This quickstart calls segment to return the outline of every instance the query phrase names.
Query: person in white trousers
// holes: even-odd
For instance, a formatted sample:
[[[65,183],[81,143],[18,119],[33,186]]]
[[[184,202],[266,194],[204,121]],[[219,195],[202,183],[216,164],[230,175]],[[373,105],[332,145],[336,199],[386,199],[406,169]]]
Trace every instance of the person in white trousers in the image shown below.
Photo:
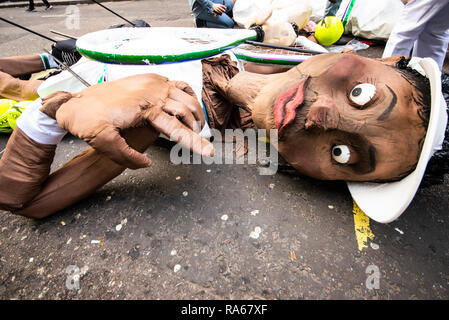
[[[412,0],[404,6],[400,19],[396,24],[388,40],[382,56],[383,58],[402,55],[409,56],[413,47],[413,52],[412,56],[421,58],[428,57],[433,58],[437,63],[441,71],[443,65],[449,41],[449,0]]]

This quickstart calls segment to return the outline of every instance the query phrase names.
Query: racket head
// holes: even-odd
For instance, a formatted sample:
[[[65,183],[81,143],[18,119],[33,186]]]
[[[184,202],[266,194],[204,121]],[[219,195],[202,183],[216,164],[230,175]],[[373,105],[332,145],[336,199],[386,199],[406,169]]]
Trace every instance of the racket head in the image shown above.
[[[212,56],[234,47],[247,40],[255,40],[257,36],[254,30],[238,29],[191,28],[164,27],[153,27],[149,28],[126,28],[101,30],[84,35],[77,40],[76,45],[78,51],[84,56],[90,59],[106,63],[125,64],[159,64],[193,60]]]
[[[232,51],[238,59],[246,62],[264,65],[291,66],[295,66],[309,58],[313,56],[313,54],[291,51],[283,49],[277,49],[258,46],[253,45],[249,44],[240,44],[240,45],[232,49]],[[295,44],[294,48],[307,49],[303,47]]]

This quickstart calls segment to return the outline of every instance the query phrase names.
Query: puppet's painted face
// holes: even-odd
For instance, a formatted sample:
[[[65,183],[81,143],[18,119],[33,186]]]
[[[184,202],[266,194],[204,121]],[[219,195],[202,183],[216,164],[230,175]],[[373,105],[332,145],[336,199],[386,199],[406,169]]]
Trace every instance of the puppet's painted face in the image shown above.
[[[414,101],[416,94],[410,84],[393,68],[378,61],[351,54],[327,54],[311,58],[294,69],[282,74],[263,89],[255,100],[254,111],[256,124],[260,127],[279,129],[279,151],[284,158],[301,173],[319,179],[329,180],[372,181],[397,180],[413,170],[418,160],[425,133],[423,122],[418,114],[418,107]],[[271,111],[258,118],[257,111],[271,105]]]

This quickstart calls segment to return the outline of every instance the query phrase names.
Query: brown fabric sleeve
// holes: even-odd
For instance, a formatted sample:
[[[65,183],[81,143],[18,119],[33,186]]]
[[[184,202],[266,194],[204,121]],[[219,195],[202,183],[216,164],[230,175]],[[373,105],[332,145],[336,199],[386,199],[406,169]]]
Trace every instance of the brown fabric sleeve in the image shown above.
[[[42,186],[40,193],[35,197],[20,210],[13,211],[13,213],[34,218],[43,218],[67,207],[88,196],[108,182],[123,172],[126,168],[119,165],[94,149],[90,148],[72,159],[59,169],[51,174]],[[136,150],[143,153],[157,138],[158,134],[154,129],[143,127],[141,128],[134,128],[124,131],[123,135],[129,145]]]
[[[218,130],[223,133],[225,129],[234,129],[239,128],[244,129],[254,126],[250,113],[239,108],[228,101],[224,97],[220,88],[236,75],[239,71],[235,63],[230,59],[229,55],[223,55],[221,56],[202,60],[203,76],[203,82],[202,97],[206,110],[210,127]]]
[[[0,58],[0,71],[8,74],[12,76],[17,77],[23,75],[31,74],[45,70],[41,57],[36,54],[31,55],[17,56],[2,58]]]
[[[0,208],[9,211],[16,210],[20,208],[40,192],[41,186],[47,177],[50,171],[50,167],[55,153],[56,145],[47,145],[38,143],[31,139],[18,128],[16,128],[10,137],[4,153],[0,161]]]

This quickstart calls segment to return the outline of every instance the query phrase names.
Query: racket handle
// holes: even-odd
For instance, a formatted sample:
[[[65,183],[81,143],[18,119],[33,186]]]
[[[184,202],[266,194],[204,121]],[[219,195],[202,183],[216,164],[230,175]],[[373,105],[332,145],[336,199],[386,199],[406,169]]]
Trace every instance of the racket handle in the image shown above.
[[[257,37],[256,41],[259,42],[263,42],[264,40],[265,33],[261,25],[254,24],[249,27],[250,30],[254,30],[256,33]]]

